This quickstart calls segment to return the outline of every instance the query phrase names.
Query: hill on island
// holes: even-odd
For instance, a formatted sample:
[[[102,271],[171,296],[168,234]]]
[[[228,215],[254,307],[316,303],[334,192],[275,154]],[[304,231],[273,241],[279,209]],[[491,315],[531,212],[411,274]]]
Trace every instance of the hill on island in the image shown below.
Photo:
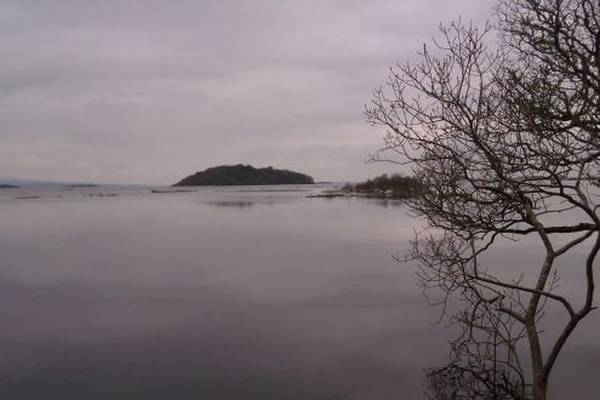
[[[287,170],[275,169],[272,167],[260,168],[256,168],[250,165],[239,164],[231,166],[219,166],[207,169],[184,178],[173,186],[203,186],[248,185],[271,185],[294,184],[314,184],[313,178],[307,175],[292,171]]]

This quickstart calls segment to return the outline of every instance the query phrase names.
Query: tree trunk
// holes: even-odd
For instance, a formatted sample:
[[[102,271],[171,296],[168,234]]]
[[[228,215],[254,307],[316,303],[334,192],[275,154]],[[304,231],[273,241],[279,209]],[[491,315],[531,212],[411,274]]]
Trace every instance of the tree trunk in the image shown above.
[[[533,400],[546,400],[547,388],[547,381],[544,379],[538,379],[536,376],[536,380],[533,387]]]
[[[526,328],[528,336],[528,340],[530,348],[531,364],[533,374],[532,381],[533,400],[546,400],[547,384],[547,377],[544,372],[544,365],[542,351],[536,324],[535,319],[536,312],[530,312],[530,313],[527,319]],[[530,306],[532,310],[534,306]]]

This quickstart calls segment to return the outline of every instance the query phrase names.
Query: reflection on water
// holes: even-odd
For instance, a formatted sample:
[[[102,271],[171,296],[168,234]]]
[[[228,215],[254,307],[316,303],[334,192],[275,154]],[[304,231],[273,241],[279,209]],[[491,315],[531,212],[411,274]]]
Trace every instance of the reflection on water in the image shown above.
[[[249,208],[255,205],[256,203],[257,202],[249,201],[210,201],[205,203],[209,205],[217,207],[223,207],[244,208]],[[267,204],[271,205],[274,203],[270,202],[266,202],[268,203],[261,203],[263,204]]]
[[[271,206],[275,204],[275,201],[259,200],[246,200],[248,201],[240,200],[230,200],[216,201],[207,201],[203,203],[212,206],[217,207],[234,208],[238,208],[243,209],[252,207],[256,205],[264,205]]]
[[[89,197],[85,191],[71,191],[61,199],[48,196],[35,200],[0,199],[0,218],[2,225],[0,260],[0,397],[10,399],[392,399],[423,399],[422,368],[445,363],[448,332],[433,324],[438,312],[427,305],[415,284],[414,266],[396,264],[389,255],[405,250],[415,222],[394,202],[354,199],[305,199],[306,191],[254,192],[203,190],[192,193],[153,195],[146,190],[122,190],[117,197]],[[573,347],[586,344],[584,364],[590,368],[598,364],[595,329],[592,325]]]

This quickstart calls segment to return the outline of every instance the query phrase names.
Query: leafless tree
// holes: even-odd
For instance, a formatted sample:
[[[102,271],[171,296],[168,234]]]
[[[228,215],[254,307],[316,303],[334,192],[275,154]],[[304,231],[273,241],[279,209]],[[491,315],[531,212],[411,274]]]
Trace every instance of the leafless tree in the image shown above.
[[[478,28],[460,21],[441,28],[441,39],[423,48],[418,61],[395,66],[385,87],[376,91],[365,112],[370,123],[385,126],[384,145],[374,159],[408,163],[423,186],[422,195],[407,201],[412,210],[426,219],[431,232],[415,241],[409,257],[421,263],[421,282],[426,288],[441,288],[443,307],[453,295],[457,295],[464,309],[449,316],[461,329],[461,335],[452,344],[453,362],[445,369],[428,371],[433,385],[455,397],[437,398],[546,399],[550,375],[564,346],[582,320],[594,309],[594,266],[600,246],[599,192],[600,180],[600,3],[596,0],[501,0],[496,11],[497,22]],[[522,239],[534,235],[544,253],[538,262],[512,278],[492,266],[480,265],[482,256],[501,241]],[[576,247],[587,254],[581,265],[568,265],[585,278],[580,303],[557,291],[557,262]],[[542,333],[544,307],[561,307],[567,317],[556,334]],[[445,376],[463,380],[454,393],[435,379]],[[529,362],[521,365],[524,354]]]

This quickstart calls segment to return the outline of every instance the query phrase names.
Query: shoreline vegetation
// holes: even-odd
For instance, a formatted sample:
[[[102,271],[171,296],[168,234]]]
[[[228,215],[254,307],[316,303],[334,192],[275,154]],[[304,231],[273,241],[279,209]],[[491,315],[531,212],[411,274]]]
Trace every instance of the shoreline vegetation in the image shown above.
[[[320,193],[307,196],[307,198],[323,198],[352,197],[373,198],[399,200],[404,200],[418,196],[422,189],[422,187],[417,178],[399,174],[383,175],[358,183],[347,183],[339,189],[335,190],[326,190]]]

